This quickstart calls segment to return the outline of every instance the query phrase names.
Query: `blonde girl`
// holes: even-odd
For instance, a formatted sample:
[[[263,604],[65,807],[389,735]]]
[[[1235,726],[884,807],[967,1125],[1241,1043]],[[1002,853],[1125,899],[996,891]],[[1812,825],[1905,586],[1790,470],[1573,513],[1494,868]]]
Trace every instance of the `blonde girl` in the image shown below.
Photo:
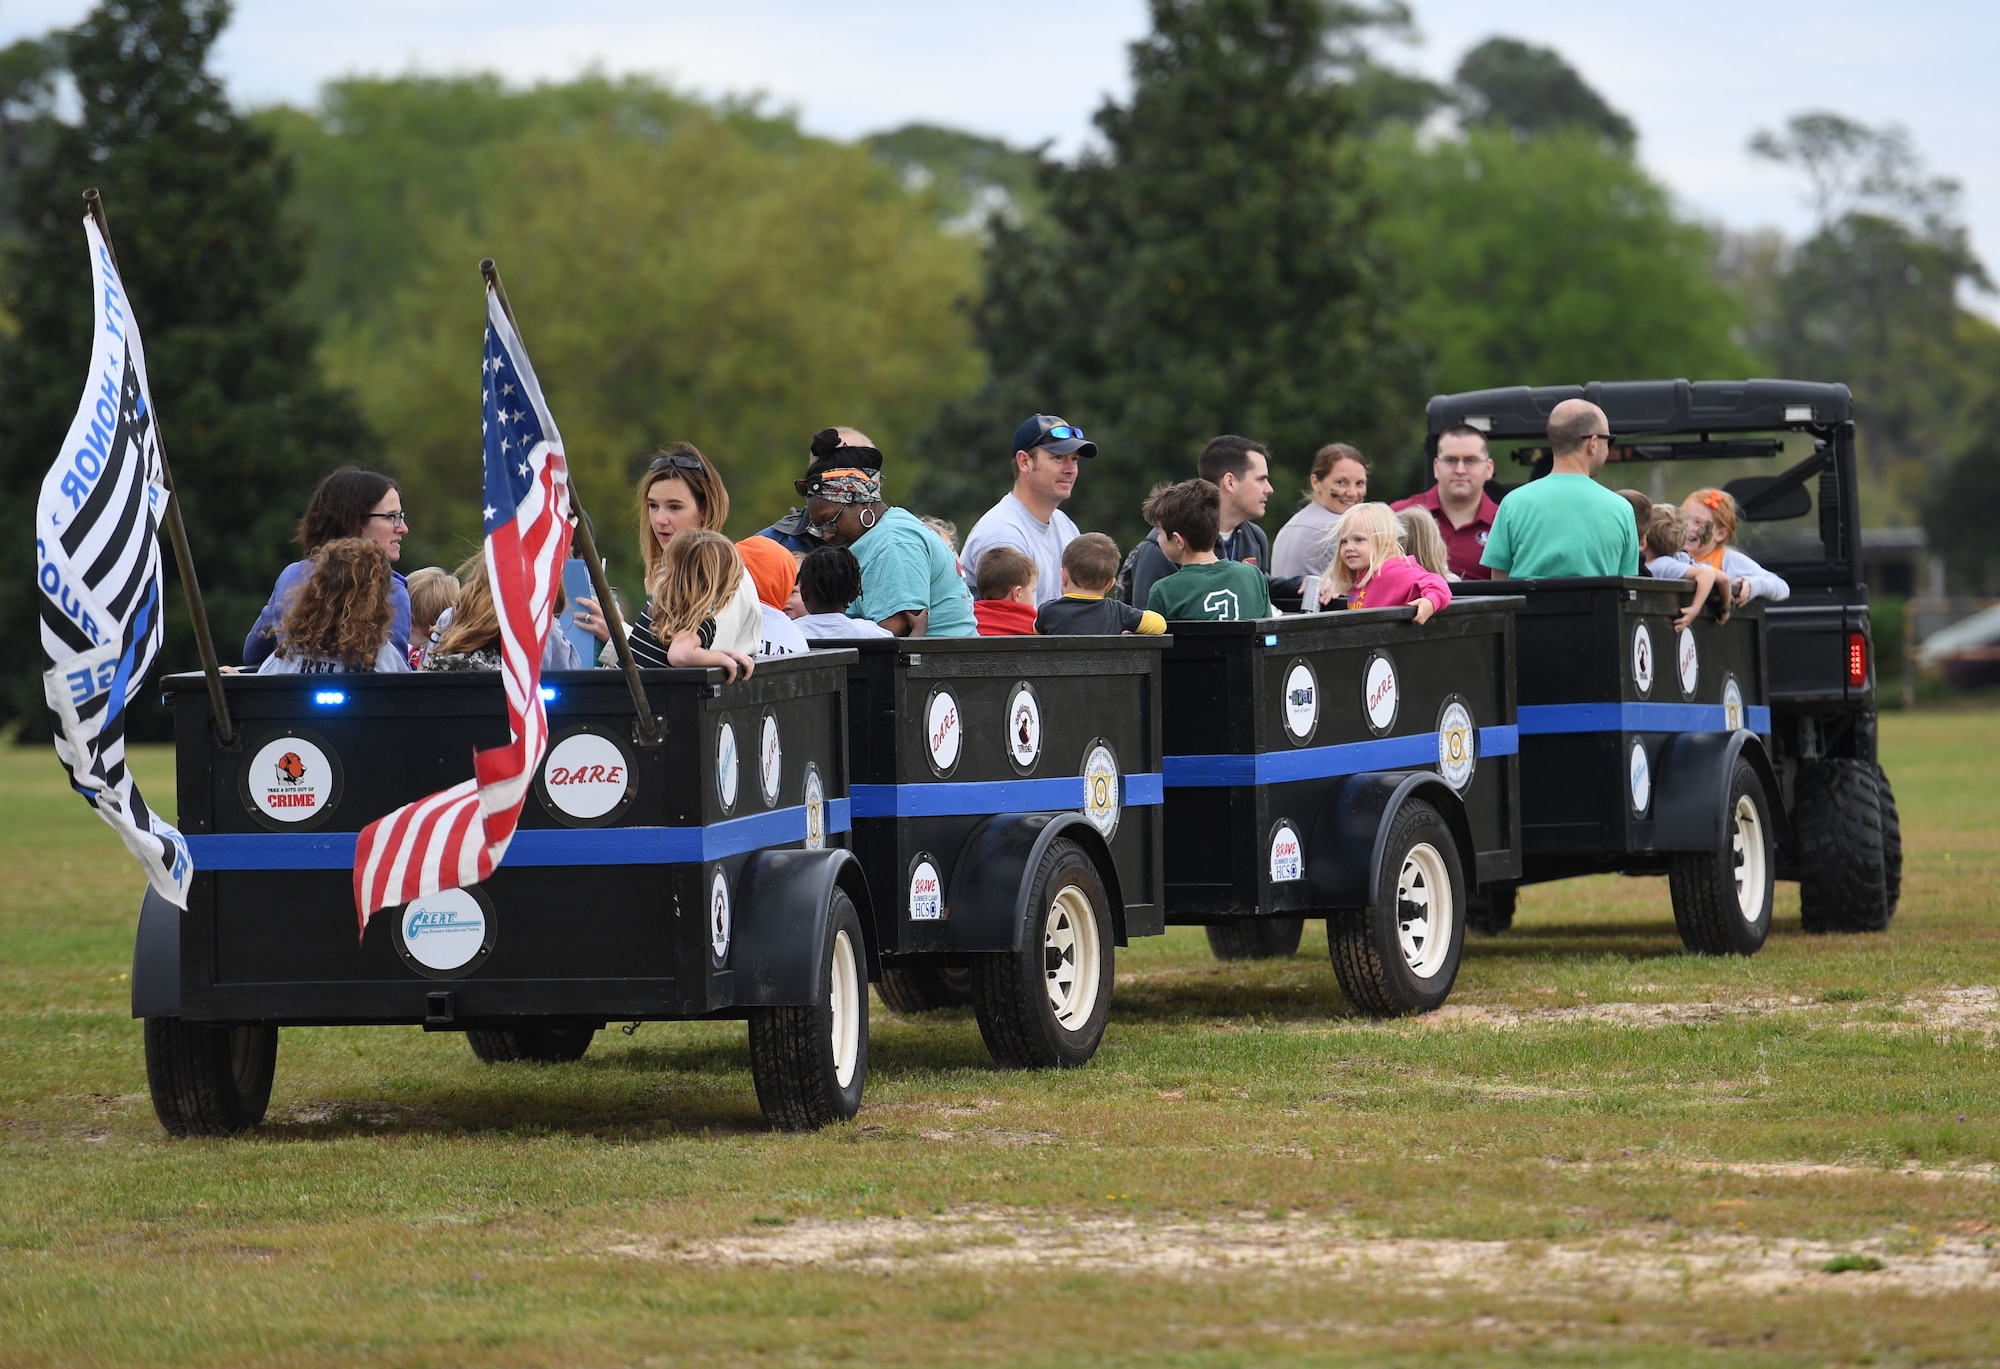
[[[1435,520],[1426,508],[1413,506],[1395,511],[1402,531],[1402,541],[1408,555],[1425,569],[1449,581],[1459,579],[1448,569],[1448,554]]]
[[[695,528],[676,535],[668,545],[653,584],[653,594],[646,613],[651,638],[666,645],[662,664],[673,667],[720,667],[731,681],[752,674],[754,652],[717,644],[722,635],[717,623],[735,604],[747,576],[734,544],[718,532]],[[635,652],[640,647],[640,633],[634,632]],[[761,629],[761,613],[754,626]]]
[[[1344,594],[1351,609],[1415,606],[1417,624],[1422,624],[1452,601],[1446,580],[1401,552],[1401,523],[1387,503],[1371,502],[1356,505],[1343,514],[1333,533],[1336,548],[1329,578],[1322,592],[1322,603]]]

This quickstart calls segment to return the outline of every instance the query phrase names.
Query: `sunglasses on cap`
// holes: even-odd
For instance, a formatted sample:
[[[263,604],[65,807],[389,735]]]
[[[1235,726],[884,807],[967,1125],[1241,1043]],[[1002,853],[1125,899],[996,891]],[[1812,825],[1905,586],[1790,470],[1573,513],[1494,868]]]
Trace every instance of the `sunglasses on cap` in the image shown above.
[[[1079,427],[1069,424],[1059,424],[1052,427],[1038,438],[1035,445],[1039,446],[1052,441],[1087,440],[1084,431]]]

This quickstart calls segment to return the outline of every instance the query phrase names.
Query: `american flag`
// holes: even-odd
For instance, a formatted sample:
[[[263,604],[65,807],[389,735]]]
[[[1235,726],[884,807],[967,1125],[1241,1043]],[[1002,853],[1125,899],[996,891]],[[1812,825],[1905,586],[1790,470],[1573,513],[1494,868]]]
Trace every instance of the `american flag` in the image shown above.
[[[354,892],[362,936],[373,913],[431,893],[483,881],[498,867],[511,841],[524,800],[547,747],[547,720],[539,690],[541,664],[572,533],[567,472],[560,439],[527,355],[490,284],[482,380],[485,558],[499,623],[502,667],[511,738],[507,745],[474,753],[475,777],[391,813],[366,827],[359,836],[354,869]]]

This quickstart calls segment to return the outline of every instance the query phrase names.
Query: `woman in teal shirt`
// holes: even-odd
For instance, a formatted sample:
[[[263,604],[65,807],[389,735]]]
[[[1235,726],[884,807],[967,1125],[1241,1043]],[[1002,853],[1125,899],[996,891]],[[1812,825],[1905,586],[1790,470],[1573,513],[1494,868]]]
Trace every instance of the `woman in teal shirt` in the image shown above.
[[[814,466],[798,487],[806,496],[810,534],[828,544],[850,548],[861,568],[862,594],[848,610],[849,616],[871,619],[896,636],[970,637],[978,634],[970,596],[958,572],[955,556],[942,540],[908,511],[882,502],[879,468],[857,463],[880,457],[866,437],[851,430],[837,430],[837,440],[826,441],[833,429],[814,438]]]

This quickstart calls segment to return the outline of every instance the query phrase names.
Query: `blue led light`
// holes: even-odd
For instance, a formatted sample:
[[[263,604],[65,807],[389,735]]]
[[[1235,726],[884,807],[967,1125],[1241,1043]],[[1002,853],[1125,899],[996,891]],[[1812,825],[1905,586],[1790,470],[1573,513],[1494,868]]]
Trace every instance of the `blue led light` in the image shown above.
[[[1264,638],[1264,645],[1267,647],[1275,647],[1278,643],[1278,637],[1274,634],[1267,634]]]
[[[538,690],[543,703],[554,703],[559,697],[559,692],[555,687],[541,686]]]
[[[320,690],[315,693],[314,700],[316,705],[329,707],[343,705],[346,701],[347,697],[344,691],[338,690]]]

